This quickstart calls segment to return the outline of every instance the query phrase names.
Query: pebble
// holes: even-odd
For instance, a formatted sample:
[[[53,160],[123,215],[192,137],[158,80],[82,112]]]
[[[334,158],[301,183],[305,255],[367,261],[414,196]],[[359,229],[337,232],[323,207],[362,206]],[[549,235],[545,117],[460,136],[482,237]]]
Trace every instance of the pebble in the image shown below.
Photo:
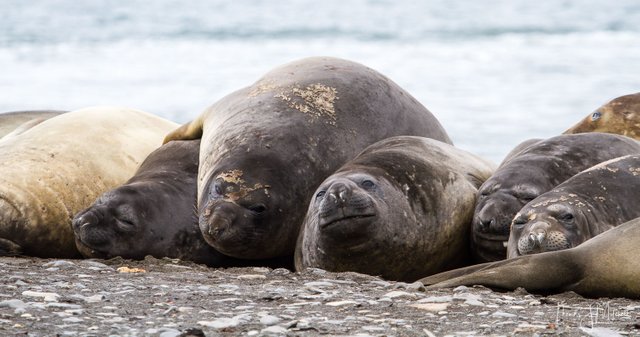
[[[589,328],[585,327],[581,327],[580,330],[587,334],[588,336],[595,337],[622,337],[622,335],[617,331],[608,328],[600,327]]]
[[[278,324],[281,320],[279,317],[271,315],[264,315],[260,317],[260,323],[264,325],[269,325],[267,326]]]
[[[245,275],[241,275],[237,276],[237,279],[242,280],[253,280],[266,279],[266,275],[258,274],[247,274]]]
[[[272,335],[282,335],[286,334],[287,330],[285,327],[279,326],[272,326],[265,328],[260,331],[261,334]]]
[[[204,326],[213,328],[217,329],[221,329],[233,327],[249,322],[251,318],[251,316],[247,314],[240,314],[242,315],[235,316],[231,318],[220,318],[216,320],[212,321],[198,321],[197,323]]]
[[[27,291],[25,291],[21,293],[23,296],[32,297],[40,297],[44,299],[44,301],[55,302],[60,296],[59,294],[48,292]]]
[[[432,312],[440,312],[445,310],[449,307],[450,303],[418,303],[409,305],[411,307]]]
[[[351,305],[357,305],[358,303],[359,302],[348,300],[341,300],[343,301],[338,301],[325,303],[325,305],[336,307],[340,306]]]
[[[402,291],[392,291],[383,295],[383,297],[389,298],[408,297],[414,298],[417,296],[414,294]]]
[[[497,311],[490,315],[493,317],[510,318],[514,318],[518,317],[517,315],[509,313],[498,311]]]
[[[43,267],[48,268],[71,268],[76,267],[76,264],[72,262],[64,260],[56,260],[43,264]]]
[[[14,309],[14,313],[18,314],[19,313],[23,313],[26,311],[27,305],[26,303],[18,299],[13,299],[9,300],[0,302],[0,308],[6,308],[6,307]]]

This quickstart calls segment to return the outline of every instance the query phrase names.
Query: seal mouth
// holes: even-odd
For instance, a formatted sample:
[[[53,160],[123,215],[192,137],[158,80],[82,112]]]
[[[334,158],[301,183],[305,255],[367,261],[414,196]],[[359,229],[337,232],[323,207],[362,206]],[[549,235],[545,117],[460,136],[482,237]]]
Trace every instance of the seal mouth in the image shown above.
[[[346,216],[339,218],[335,219],[328,219],[326,220],[320,219],[319,227],[324,230],[329,228],[338,226],[351,224],[354,222],[360,224],[371,218],[375,217],[375,214],[360,214],[358,215]]]
[[[497,242],[507,242],[509,238],[509,235],[500,234],[484,233],[476,231],[474,231],[473,235],[475,239],[478,239],[486,241]]]
[[[81,237],[76,236],[75,243],[76,243],[76,247],[80,252],[83,256],[88,257],[94,258],[107,259],[111,257],[110,255],[105,252],[99,250],[82,241]]]

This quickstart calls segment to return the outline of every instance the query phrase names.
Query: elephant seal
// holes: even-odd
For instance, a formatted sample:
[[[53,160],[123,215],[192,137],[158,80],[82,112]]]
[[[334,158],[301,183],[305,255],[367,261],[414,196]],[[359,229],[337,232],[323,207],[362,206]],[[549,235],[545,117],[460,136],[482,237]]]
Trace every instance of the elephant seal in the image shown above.
[[[515,258],[501,261],[476,265],[434,275],[420,280],[429,289],[433,289],[466,285],[482,285],[493,288],[512,290],[521,287],[530,292],[546,294],[573,291],[586,297],[624,297],[634,299],[640,299],[640,261],[637,257],[640,253],[640,218],[636,218],[597,236],[574,248],[538,254],[519,256]]]
[[[634,204],[640,197],[640,154],[620,157],[601,163],[574,176],[528,203],[518,213],[513,220],[507,248],[507,257],[512,258],[517,256],[564,249],[574,247],[601,233],[625,222],[640,216],[640,209]]]
[[[497,261],[506,258],[506,244],[509,238],[511,222],[519,210],[527,203],[583,170],[610,159],[629,154],[640,153],[640,143],[625,136],[596,132],[571,135],[562,135],[535,142],[504,161],[492,176],[479,189],[472,228],[472,251],[477,262]]]
[[[93,205],[77,214],[72,222],[77,248],[85,258],[110,258],[118,256],[129,259],[142,259],[148,255],[158,258],[168,257],[191,261],[213,267],[225,267],[255,265],[255,261],[243,261],[223,255],[205,242],[199,228],[196,210],[196,185],[199,157],[200,139],[189,141],[171,141],[152,152],[142,163],[133,177],[124,184],[101,195]],[[261,264],[274,267],[292,266],[269,260]]]
[[[567,134],[571,134],[589,132],[604,132],[624,135],[636,139],[640,140],[640,93],[636,93],[618,97],[605,104],[563,133]]]
[[[20,133],[26,129],[32,127],[49,118],[59,115],[67,111],[47,110],[35,110],[31,111],[17,111],[0,113],[0,139],[22,126]]]
[[[161,144],[163,136],[178,125],[142,111],[122,108],[94,107],[69,112],[49,119],[13,137],[0,140],[0,255],[15,255],[20,254],[39,257],[74,258],[81,256],[75,247],[71,221],[75,214],[88,206],[101,194],[123,183],[134,174],[137,167],[147,155]]]
[[[354,159],[348,162],[321,184],[309,206],[296,251],[296,269],[301,270],[308,267],[315,267],[337,272],[350,271],[382,276],[387,279],[411,282],[428,275],[469,263],[469,226],[472,218],[477,188],[493,173],[494,165],[472,154],[436,140],[421,137],[399,136],[380,141],[368,147]]]
[[[198,184],[198,205],[200,229],[208,243],[224,254],[239,258],[256,259],[287,256],[292,260],[298,233],[307,207],[315,189],[325,178],[367,146],[379,140],[398,135],[412,135],[428,137],[450,143],[450,139],[436,118],[408,93],[389,79],[368,67],[349,61],[326,57],[313,57],[286,64],[273,70],[252,85],[228,95],[203,112],[198,118],[169,134],[164,141],[202,138]]]

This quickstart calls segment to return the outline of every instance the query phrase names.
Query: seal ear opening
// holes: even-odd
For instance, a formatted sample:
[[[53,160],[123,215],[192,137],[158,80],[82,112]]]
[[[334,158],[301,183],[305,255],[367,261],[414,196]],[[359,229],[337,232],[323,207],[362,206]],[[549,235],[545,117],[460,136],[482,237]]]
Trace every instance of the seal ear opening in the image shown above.
[[[163,141],[163,145],[173,140],[193,140],[202,138],[203,128],[203,121],[202,117],[198,117],[198,118],[192,121],[181,126],[175,130],[166,135]]]
[[[17,256],[22,254],[22,247],[17,244],[9,240],[0,238],[0,256]]]

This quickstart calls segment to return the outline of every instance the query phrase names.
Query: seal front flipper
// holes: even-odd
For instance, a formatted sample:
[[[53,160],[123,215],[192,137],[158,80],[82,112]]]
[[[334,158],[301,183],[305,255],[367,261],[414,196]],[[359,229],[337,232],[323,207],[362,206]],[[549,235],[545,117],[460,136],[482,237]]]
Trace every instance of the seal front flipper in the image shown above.
[[[168,134],[163,141],[163,145],[173,140],[193,140],[202,138],[203,129],[203,125],[204,117],[201,117],[208,114],[204,113],[194,120],[181,126]]]
[[[9,240],[0,238],[0,256],[14,256],[21,255],[22,251],[21,247],[17,244]]]

